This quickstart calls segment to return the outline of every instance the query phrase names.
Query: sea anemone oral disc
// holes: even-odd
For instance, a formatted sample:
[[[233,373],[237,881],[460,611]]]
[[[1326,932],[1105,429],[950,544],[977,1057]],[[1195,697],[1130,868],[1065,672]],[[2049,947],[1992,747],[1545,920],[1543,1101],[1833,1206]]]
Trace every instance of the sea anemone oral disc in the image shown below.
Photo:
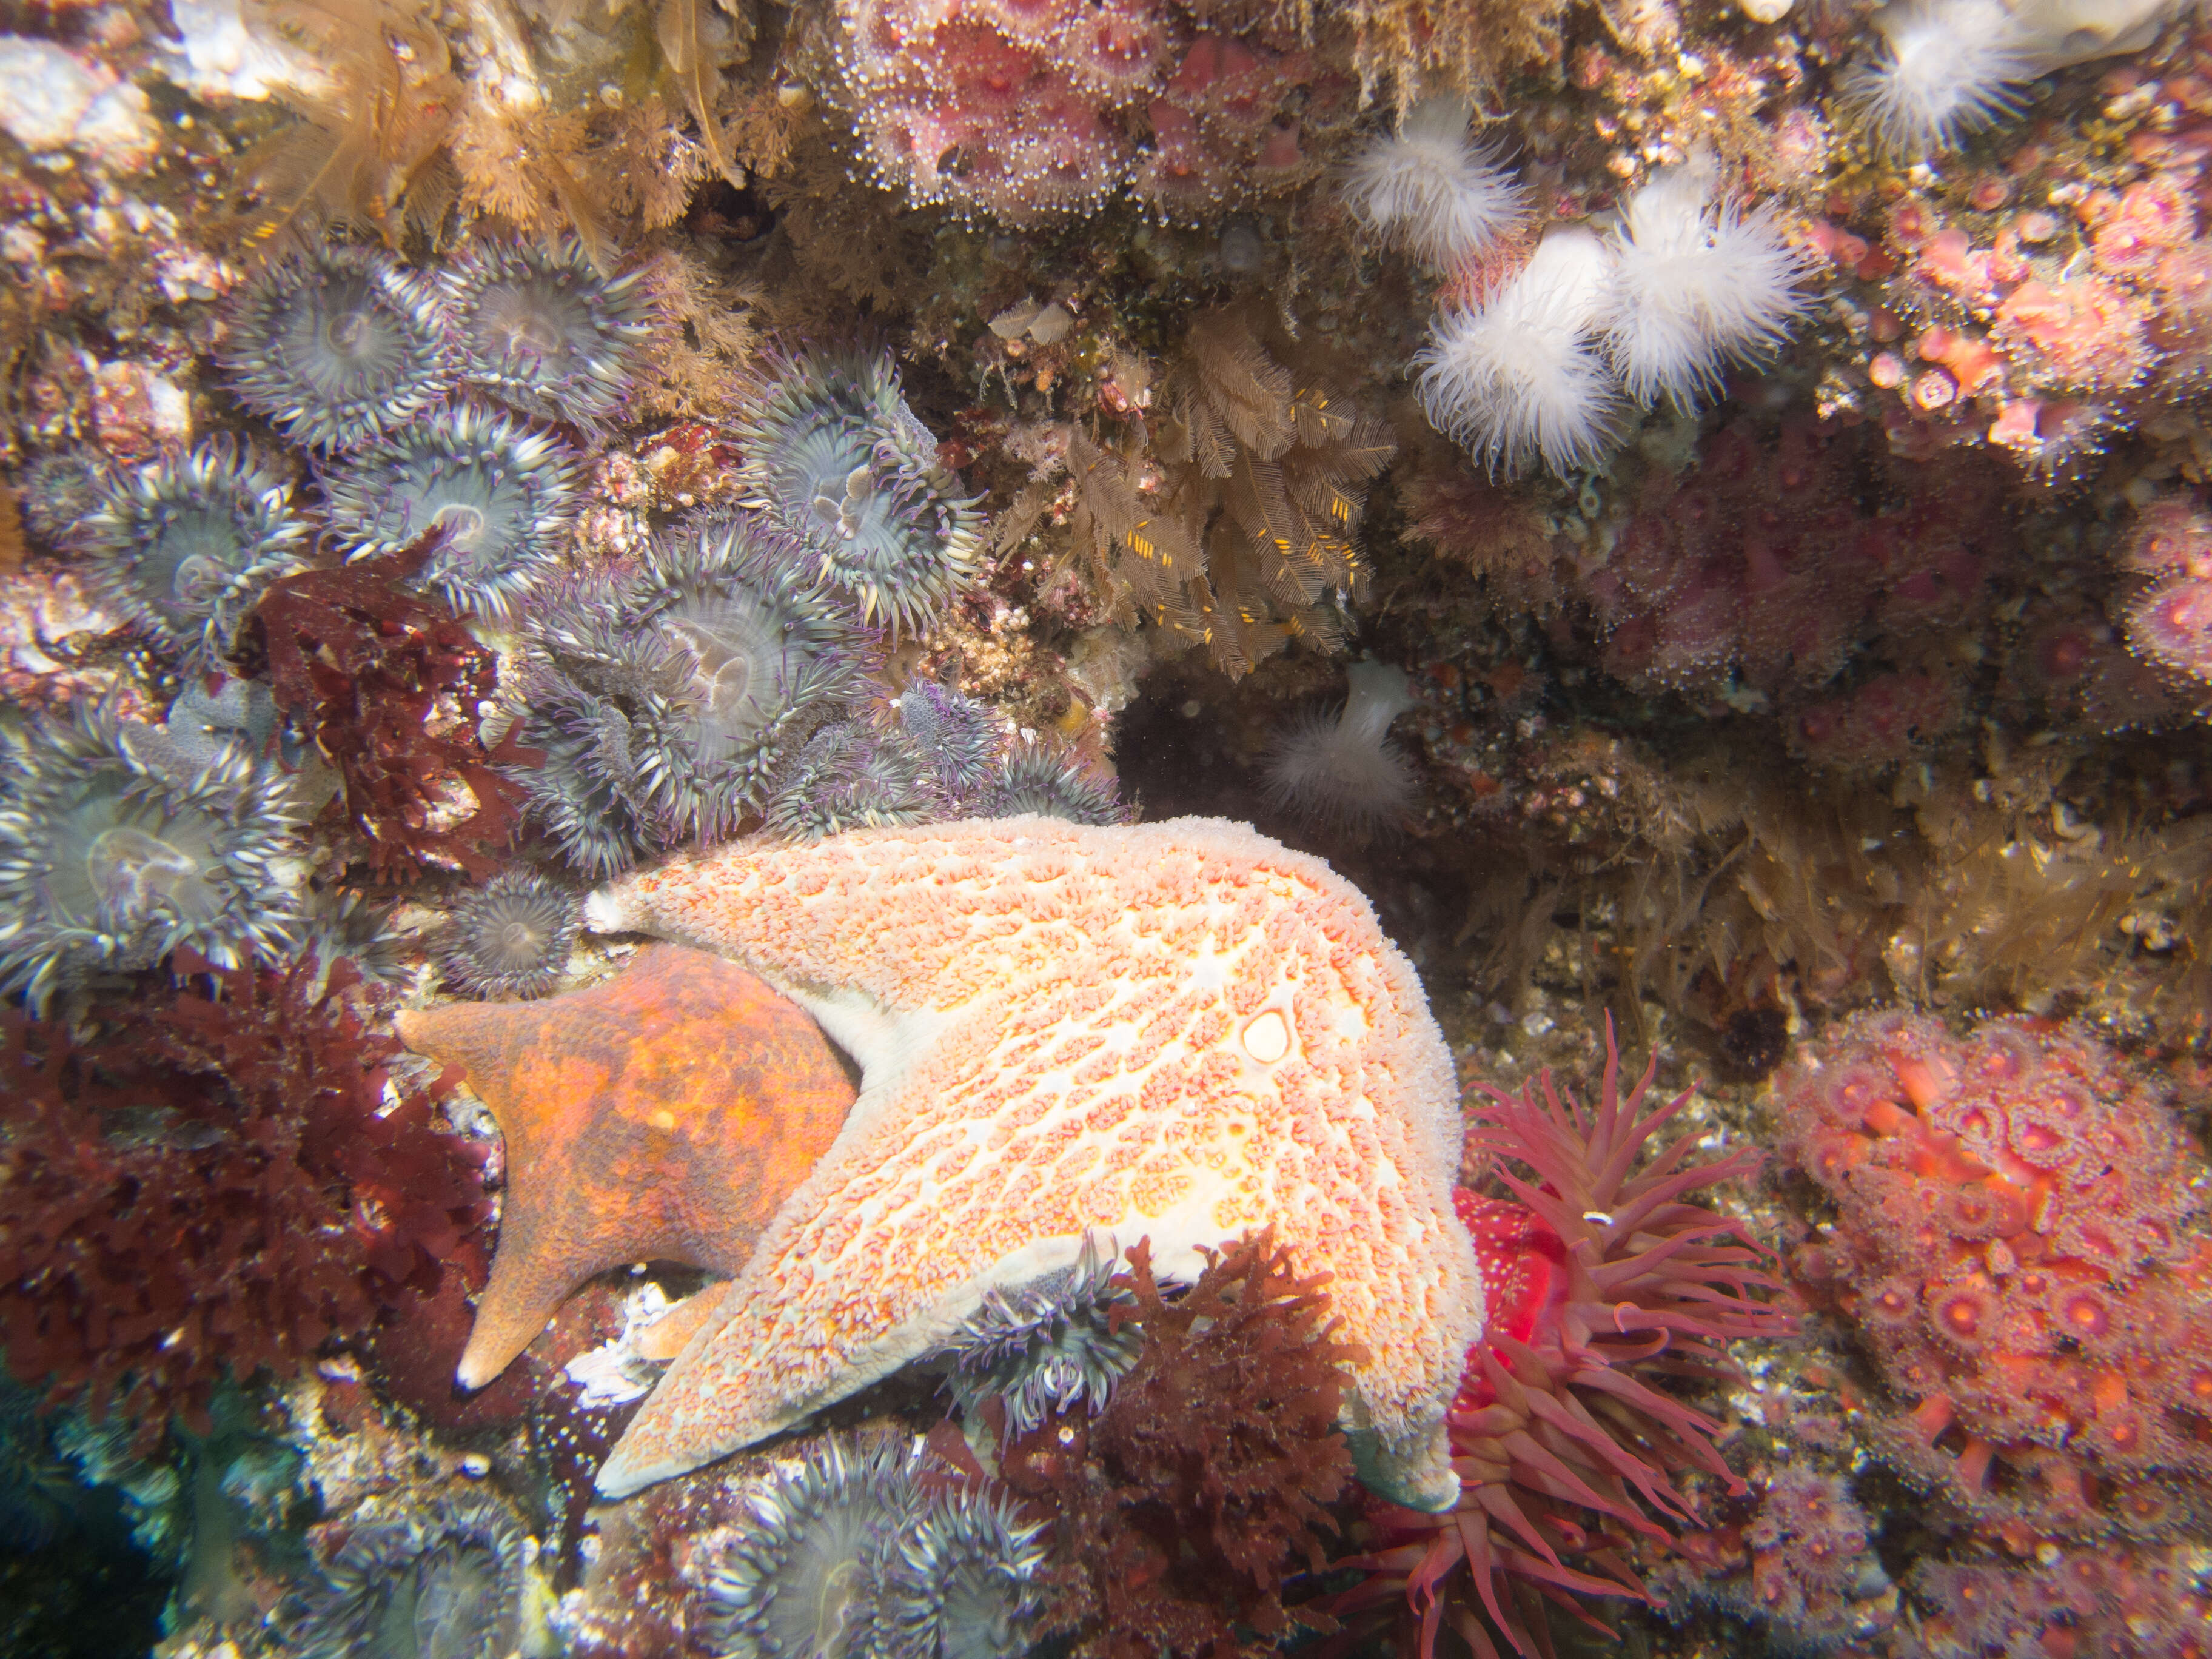
[[[551,252],[533,243],[477,241],[463,253],[447,277],[447,295],[461,334],[466,380],[474,388],[528,414],[592,428],[618,412],[628,394],[638,352],[653,331],[653,304],[643,267],[611,279],[601,277],[573,240]]]
[[[973,581],[980,564],[981,520],[952,474],[938,463],[936,441],[908,408],[889,356],[817,355],[790,362],[775,389],[741,429],[749,504],[802,546],[821,584],[855,605],[863,623],[885,624],[896,635],[921,629]]]
[[[452,406],[333,469],[325,483],[331,525],[353,558],[404,550],[434,533],[438,539],[413,581],[436,592],[457,611],[503,621],[553,562],[569,525],[576,487],[576,457],[566,444],[503,413],[465,403]]]
[[[647,803],[674,836],[720,840],[733,830],[740,817],[764,803],[772,778],[809,734],[860,692],[867,643],[836,606],[804,579],[801,550],[749,516],[704,524],[656,543],[618,606],[628,623],[654,636],[674,665],[675,685],[668,696],[672,750],[647,777]]]
[[[532,871],[514,870],[503,872],[457,902],[440,957],[447,980],[480,997],[542,998],[555,988],[564,971],[582,919],[580,897]]]
[[[273,263],[246,284],[231,315],[229,337],[218,354],[238,399],[304,446],[325,451],[347,449],[401,428],[450,389],[453,375],[450,317],[432,287],[380,250],[351,246],[331,246]]]
[[[22,994],[33,1010],[43,1009],[56,989],[97,973],[143,969],[185,945],[219,966],[235,966],[253,957],[276,960],[296,918],[296,900],[276,868],[293,848],[299,813],[289,782],[274,766],[234,745],[185,777],[161,763],[160,745],[140,740],[144,729],[95,708],[31,724],[20,750],[0,765],[0,994]]]
[[[754,1525],[707,1569],[708,1632],[726,1659],[798,1659],[801,1656],[856,1656],[877,1651],[868,1635],[875,1627],[887,1569],[922,1504],[912,1449],[896,1439],[854,1449],[835,1437],[807,1447],[798,1466],[780,1470],[770,1485],[752,1499]]]
[[[104,597],[167,647],[196,659],[214,660],[227,653],[246,612],[268,582],[300,567],[307,526],[291,510],[291,487],[252,454],[223,440],[198,445],[184,456],[102,478],[96,508],[79,523],[76,534],[88,550],[94,582]]]
[[[439,1498],[393,1516],[358,1522],[343,1533],[344,1541],[325,1565],[326,1586],[312,1601],[295,1640],[300,1659],[368,1659],[371,1656],[411,1656],[413,1659],[497,1659],[515,1650],[526,1623],[529,1541],[517,1520],[489,1495]]]

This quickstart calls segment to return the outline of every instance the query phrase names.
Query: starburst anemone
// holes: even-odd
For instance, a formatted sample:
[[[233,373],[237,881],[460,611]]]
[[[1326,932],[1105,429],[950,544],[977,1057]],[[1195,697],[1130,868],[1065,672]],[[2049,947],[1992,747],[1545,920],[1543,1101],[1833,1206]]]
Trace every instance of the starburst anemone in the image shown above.
[[[517,1518],[489,1495],[467,1494],[354,1524],[324,1567],[327,1585],[295,1633],[290,1650],[304,1659],[495,1659],[516,1651],[532,1617],[532,1599],[526,1534]]]
[[[797,541],[821,583],[856,605],[864,621],[885,624],[896,635],[919,631],[976,576],[981,520],[954,476],[937,460],[937,441],[909,410],[888,356],[818,354],[787,363],[774,391],[741,425],[738,439],[747,457],[744,475],[749,501]]]
[[[916,682],[896,701],[899,725],[948,800],[963,803],[990,782],[1003,743],[988,705],[930,682]]]
[[[449,268],[445,281],[465,353],[465,376],[474,387],[525,412],[591,428],[618,410],[629,390],[636,354],[653,331],[653,305],[642,268],[611,280],[600,276],[573,240],[553,251],[535,244],[482,240],[468,247]]]
[[[404,427],[450,389],[454,376],[451,319],[434,287],[379,249],[335,245],[270,263],[242,288],[230,315],[228,337],[218,353],[236,398],[295,440],[313,448],[343,451]]]
[[[890,1638],[884,1645],[890,1659],[1018,1659],[1030,1651],[1030,1638],[1042,1602],[1042,1576],[1047,1561],[1042,1524],[1024,1521],[1007,1495],[962,1490],[933,1500],[903,1534],[885,1576],[879,1623]]]
[[[625,576],[573,585],[539,613],[528,638],[532,679],[524,696],[523,743],[547,752],[546,763],[519,777],[568,862],[594,878],[626,868],[644,854],[678,844],[725,840],[767,799],[770,783],[811,734],[864,690],[871,641],[799,576],[787,546],[750,518],[703,521],[660,538]]]
[[[95,508],[79,521],[74,534],[88,555],[88,573],[102,597],[163,644],[186,655],[211,659],[228,653],[240,621],[268,582],[301,566],[307,526],[291,510],[291,486],[251,453],[219,440],[199,445],[183,456],[138,468],[111,471],[99,480]]]
[[[376,984],[397,984],[407,973],[412,960],[413,939],[393,930],[394,905],[380,903],[355,890],[334,887],[311,890],[301,898],[301,918],[291,936],[295,958],[312,957],[319,970],[314,989],[319,994],[331,966],[341,960],[349,963],[363,979]]]
[[[455,905],[438,955],[447,981],[479,997],[538,998],[550,993],[564,970],[581,921],[581,897],[532,871],[511,869],[463,896]]]
[[[1027,744],[1012,751],[1001,762],[988,794],[987,817],[1008,817],[1033,812],[1089,825],[1111,825],[1129,823],[1131,815],[1120,801],[1112,781],[1074,759],[1039,744]]]
[[[624,872],[663,848],[663,838],[643,804],[647,790],[639,756],[652,747],[656,729],[672,725],[674,665],[651,641],[623,642],[618,636],[594,657],[569,656],[532,663],[521,686],[520,742],[540,754],[538,763],[509,773],[524,791],[530,815],[574,870],[594,882]],[[548,630],[563,645],[597,635],[602,642],[611,628],[562,629],[557,623],[534,636],[532,647],[541,649]]]
[[[1128,1321],[1138,1307],[1133,1291],[1115,1283],[1119,1254],[1109,1249],[1102,1253],[1088,1234],[1079,1261],[1069,1267],[1008,1291],[988,1291],[981,1308],[963,1323],[948,1349],[952,1364],[947,1385],[968,1418],[987,1400],[996,1396],[1005,1402],[1008,1433],[1027,1433],[1053,1413],[1081,1408],[1094,1416],[1105,1407],[1119,1379],[1134,1365],[1141,1348],[1141,1335]]]
[[[888,1651],[880,1616],[885,1575],[923,1504],[916,1474],[917,1459],[908,1443],[891,1439],[850,1449],[834,1435],[806,1448],[796,1466],[779,1470],[770,1485],[750,1498],[753,1524],[729,1543],[706,1570],[707,1633],[716,1652],[730,1659],[874,1659]]]
[[[809,741],[768,801],[765,817],[770,829],[793,839],[813,840],[858,829],[905,826],[943,818],[950,815],[949,803],[931,781],[924,759],[900,728],[880,729],[862,720],[845,720],[822,728]]]
[[[625,610],[677,653],[683,673],[681,746],[692,761],[690,779],[671,767],[650,782],[650,803],[674,836],[714,840],[727,835],[742,812],[758,807],[777,767],[836,708],[861,694],[868,665],[867,639],[804,583],[793,548],[747,518],[708,522],[656,543],[643,562]]]
[[[576,487],[576,456],[567,444],[509,416],[466,403],[447,406],[333,468],[325,481],[331,527],[350,557],[399,551],[435,532],[439,537],[412,581],[438,594],[457,611],[502,621],[554,562],[569,526]]]
[[[0,994],[21,994],[34,1010],[43,1011],[57,989],[100,972],[145,969],[185,945],[223,967],[279,955],[296,915],[296,903],[277,866],[296,849],[297,809],[289,783],[276,768],[234,746],[187,774],[163,765],[140,727],[98,708],[30,720],[18,744],[0,757]]]

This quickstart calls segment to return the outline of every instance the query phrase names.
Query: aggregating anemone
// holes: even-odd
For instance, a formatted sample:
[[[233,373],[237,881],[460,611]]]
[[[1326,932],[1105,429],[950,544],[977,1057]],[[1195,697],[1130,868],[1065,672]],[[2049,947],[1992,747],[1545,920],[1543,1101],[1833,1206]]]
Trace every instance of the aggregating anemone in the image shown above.
[[[822,585],[855,607],[863,623],[887,626],[895,635],[920,631],[975,578],[980,554],[981,515],[938,458],[938,441],[909,410],[889,355],[817,352],[783,364],[771,391],[738,428],[750,503],[799,545]]]
[[[112,468],[99,478],[94,509],[77,521],[74,536],[86,550],[93,580],[105,597],[168,648],[195,659],[213,660],[227,653],[244,615],[269,580],[300,566],[307,552],[307,525],[294,509],[291,484],[253,452],[226,441],[211,441],[179,456],[135,468]]]
[[[451,319],[434,288],[382,250],[332,243],[271,261],[241,289],[229,317],[229,332],[218,354],[234,397],[293,440],[315,450],[343,450],[400,430],[449,391],[454,374]]]
[[[716,1536],[703,1568],[706,1633],[721,1659],[782,1659],[810,1654],[846,1659],[1010,1659],[1028,1650],[1042,1601],[1045,1528],[1003,1491],[988,1492],[959,1484],[947,1469],[932,1467],[912,1443],[895,1437],[855,1443],[834,1436],[809,1443],[748,1499],[746,1522]]]
[[[1073,1267],[1011,1291],[987,1293],[981,1308],[964,1322],[949,1351],[952,1367],[947,1385],[966,1417],[973,1417],[986,1398],[1003,1401],[1009,1433],[1033,1431],[1049,1414],[1081,1412],[1095,1417],[1110,1400],[1115,1384],[1134,1364],[1142,1344],[1131,1319],[1138,1306],[1133,1293],[1114,1281],[1121,1268],[1118,1254],[1086,1236],[1083,1254]]]
[[[508,870],[455,902],[439,953],[447,982],[475,996],[535,998],[550,992],[564,971],[580,924],[581,898],[533,871]]]
[[[524,793],[532,820],[574,870],[586,878],[599,878],[625,871],[662,845],[658,826],[644,808],[637,734],[630,716],[616,701],[593,692],[561,672],[541,667],[532,674],[525,714],[518,723],[520,736],[538,757],[534,763],[512,774]]]
[[[546,751],[546,762],[519,774],[544,824],[580,872],[597,876],[625,868],[645,849],[723,839],[767,802],[771,786],[813,732],[860,694],[869,659],[870,639],[808,584],[789,544],[749,515],[702,521],[665,534],[623,574],[570,585],[538,615],[528,633],[531,678],[521,727],[524,742]]]
[[[932,783],[924,757],[896,728],[887,731],[866,720],[846,720],[822,727],[804,746],[766,803],[767,823],[780,834],[811,841],[857,829],[896,827],[927,822],[946,816],[947,802]]]
[[[1000,817],[1033,812],[1080,823],[1103,825],[1129,822],[1133,815],[1119,799],[1114,781],[1101,771],[1043,743],[1030,742],[1014,745],[1003,757],[990,781],[985,799],[987,815]]]
[[[495,1659],[514,1652],[523,1638],[532,1591],[526,1530],[507,1506],[488,1495],[468,1494],[434,1500],[391,1516],[354,1519],[323,1566],[327,1583],[293,1638],[303,1659]]]
[[[58,991],[97,974],[149,968],[182,945],[222,966],[277,955],[295,920],[297,904],[281,866],[297,848],[298,814],[290,786],[276,766],[233,746],[191,772],[168,770],[146,741],[147,729],[94,706],[33,720],[0,759],[0,988],[42,1011]]]
[[[807,1446],[794,1466],[784,1466],[750,1501],[750,1523],[730,1540],[704,1572],[709,1633],[723,1659],[786,1659],[786,1656],[838,1654],[858,1659],[887,1653],[879,1632],[886,1572],[923,1504],[915,1455],[910,1443],[888,1438],[854,1446],[832,1437]]]
[[[447,267],[442,281],[459,340],[462,376],[471,387],[527,414],[592,429],[618,412],[630,387],[635,355],[653,331],[653,307],[644,266],[609,279],[597,273],[579,244],[570,241],[551,249],[531,242],[480,238],[468,244]]]
[[[892,1637],[887,1647],[892,1659],[1016,1659],[1030,1651],[1034,1626],[1042,1604],[1042,1578],[1048,1562],[1042,1523],[1024,1520],[1016,1504],[1005,1494],[959,1491],[928,1504],[899,1539],[879,1605]]]
[[[922,759],[934,782],[950,800],[959,801],[972,797],[989,781],[1004,743],[988,707],[970,697],[929,681],[912,684],[896,701],[900,730]]]
[[[413,581],[437,593],[457,611],[505,619],[554,560],[570,519],[575,488],[575,456],[557,437],[503,412],[465,402],[440,409],[415,424],[347,458],[325,475],[325,486],[331,530],[354,557],[399,551],[434,538]]]

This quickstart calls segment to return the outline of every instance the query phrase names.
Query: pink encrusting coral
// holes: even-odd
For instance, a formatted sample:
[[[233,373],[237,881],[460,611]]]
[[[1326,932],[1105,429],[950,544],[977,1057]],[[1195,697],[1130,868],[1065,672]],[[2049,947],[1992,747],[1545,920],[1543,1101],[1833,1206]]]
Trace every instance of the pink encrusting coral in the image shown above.
[[[2212,1249],[2189,1235],[2203,1169],[2154,1087],[2100,1042],[2065,1026],[2020,1018],[1989,1021],[1962,1039],[1927,1017],[1890,1012],[1861,1016],[1777,1085],[1784,1154],[1835,1201],[1833,1228],[1797,1252],[1794,1266],[1808,1287],[1853,1323],[1900,1402],[1870,1431],[1872,1443],[1908,1477],[1942,1491],[2014,1540],[2157,1534],[2190,1503],[2212,1494]]]
[[[1863,284],[1873,344],[1864,368],[1875,396],[1861,405],[1881,419],[1899,453],[1926,455],[1949,445],[1985,442],[2007,451],[2032,477],[2069,477],[2114,434],[2203,385],[2212,367],[2212,245],[2200,240],[2192,160],[2187,171],[2153,171],[2128,183],[2090,189],[2042,143],[2028,143],[1997,172],[1956,191],[1911,192],[1899,199],[1838,192],[1830,205],[1841,217],[1861,214],[1873,241],[1822,220],[1814,225],[1811,243]],[[2176,76],[2185,86],[2203,84],[2196,76]]]
[[[1769,437],[1749,419],[1724,427],[1705,441],[1694,465],[1678,473],[1652,466],[1634,483],[1629,511],[1601,564],[1584,569],[1582,584],[1604,641],[1605,667],[1632,684],[1705,696],[1749,691],[1802,714],[1796,734],[1804,751],[1824,764],[1852,767],[1890,763],[1948,724],[1958,695],[1942,641],[1987,612],[1989,574],[2009,557],[2013,541],[1988,471],[1937,461],[1917,469],[1899,506],[1869,508],[1861,483],[1869,447],[1842,425],[1792,416]],[[1831,683],[1855,659],[1875,645],[1897,670],[1882,687],[1834,688]]]
[[[2142,513],[2122,554],[2122,566],[2136,580],[2119,599],[2118,618],[2136,655],[2154,667],[2180,696],[2212,711],[2212,520],[2191,496],[2171,496],[2154,502]]]
[[[1293,26],[1225,33],[1159,0],[842,0],[837,58],[842,83],[866,159],[879,180],[921,204],[945,204],[1023,226],[1091,210],[1129,185],[1170,217],[1192,220],[1231,202],[1302,184],[1316,171],[1306,149],[1306,129],[1347,120],[1354,112],[1353,83],[1317,66]]]

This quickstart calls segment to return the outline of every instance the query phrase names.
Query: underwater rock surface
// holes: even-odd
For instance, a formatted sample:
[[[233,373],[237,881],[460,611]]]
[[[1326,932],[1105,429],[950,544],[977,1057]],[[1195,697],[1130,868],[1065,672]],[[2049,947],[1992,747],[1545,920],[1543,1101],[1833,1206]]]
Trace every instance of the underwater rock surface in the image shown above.
[[[1858,1659],[2203,1659],[2212,1651],[2212,32],[2172,0],[176,0],[15,9],[0,27],[0,1649],[62,1655],[1160,1659],[1825,1654]]]

